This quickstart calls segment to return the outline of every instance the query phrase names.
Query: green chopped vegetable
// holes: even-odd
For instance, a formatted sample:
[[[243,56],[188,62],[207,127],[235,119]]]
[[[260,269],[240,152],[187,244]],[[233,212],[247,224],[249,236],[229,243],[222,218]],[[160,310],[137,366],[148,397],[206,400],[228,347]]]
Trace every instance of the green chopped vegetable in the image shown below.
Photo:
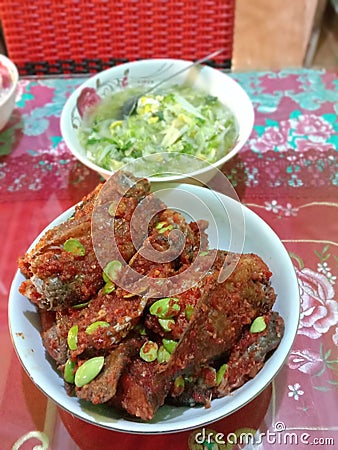
[[[150,306],[149,310],[151,314],[156,316],[160,319],[170,319],[179,313],[180,309],[180,307],[178,303],[178,299],[173,297],[165,297],[167,298],[163,298],[156,301]]]
[[[164,227],[165,224],[166,226],[167,222],[163,221],[162,222],[158,222],[155,227],[155,229],[159,230]]]
[[[70,359],[68,359],[64,367],[64,380],[68,383],[74,383],[75,374],[74,372],[75,366],[75,362]]]
[[[63,246],[64,250],[77,256],[84,256],[85,254],[85,248],[78,239],[70,238],[65,242]]]
[[[156,360],[157,359],[158,351],[158,347],[157,343],[154,342],[149,340],[143,344],[139,352],[140,358],[147,362],[151,362]]]
[[[185,381],[183,376],[181,375],[174,380],[173,389],[175,396],[181,395],[183,393],[185,386]]]
[[[174,383],[175,387],[184,387],[185,383],[185,381],[183,377],[184,376],[179,376],[175,379]]]
[[[139,100],[135,113],[122,120],[116,120],[118,114],[126,100],[132,96],[139,93],[135,88],[128,88],[104,98],[83,120],[79,129],[79,139],[86,152],[89,159],[98,165],[109,170],[118,170],[124,165],[134,161],[138,158],[156,154],[175,153],[175,157],[171,158],[168,166],[166,157],[153,168],[146,167],[159,176],[177,169],[185,172],[198,169],[203,166],[203,160],[212,164],[229,152],[233,147],[238,135],[238,125],[232,112],[216,98],[191,87],[178,85],[162,89],[160,93],[155,92],[142,96]],[[191,167],[191,158],[184,161],[183,165],[179,155],[192,155],[197,157],[196,167]]]
[[[139,324],[135,326],[135,330],[139,332],[140,335],[144,336],[148,335],[147,334],[146,328],[141,324]]]
[[[169,361],[171,355],[170,354],[165,348],[163,345],[159,347],[157,356],[157,360],[159,364],[165,363]]]
[[[120,261],[116,260],[111,260],[113,261],[108,262],[104,269],[103,275],[103,279],[108,283],[110,281],[115,281],[118,275],[118,274],[122,267],[122,263]]]
[[[170,331],[171,329],[170,325],[172,324],[173,326],[175,323],[176,322],[172,319],[158,319],[159,323],[164,330],[166,331]]]
[[[221,382],[226,372],[227,368],[227,364],[222,364],[224,365],[221,365],[216,374],[216,385],[218,386]]]
[[[173,353],[176,348],[178,344],[178,342],[174,340],[167,339],[163,338],[162,341],[164,348],[171,354]]]
[[[132,298],[136,296],[138,294],[134,293],[130,292],[132,293],[130,293],[123,295],[123,298],[127,298],[128,300],[128,298]]]
[[[189,304],[187,304],[185,310],[185,316],[188,321],[190,321],[192,315],[195,309],[193,305]]]
[[[266,324],[264,320],[264,317],[260,316],[253,321],[250,327],[250,332],[253,333],[258,333],[264,331],[266,328]]]
[[[114,283],[108,279],[106,282],[106,283],[103,288],[103,290],[104,294],[108,294],[112,293],[115,289],[116,288],[115,283]]]
[[[99,374],[103,367],[104,363],[104,356],[97,356],[99,357],[94,357],[84,362],[76,371],[74,380],[77,387],[81,387],[89,383]]]
[[[69,330],[68,332],[67,339],[68,346],[70,350],[76,350],[77,348],[78,330],[78,325],[73,325]]]
[[[165,227],[160,228],[158,232],[160,233],[158,234],[162,234],[166,232],[167,231],[171,231],[173,229],[173,225],[169,224],[171,225],[169,225]]]
[[[88,326],[87,325],[86,332],[88,334],[93,334],[97,328],[102,327],[108,327],[110,324],[108,322],[104,321],[97,321],[95,322],[94,322]]]
[[[81,309],[87,306],[90,302],[89,300],[88,302],[86,302],[78,304],[72,306],[72,308],[77,309]]]
[[[112,202],[109,206],[108,210],[108,214],[113,217],[114,217],[116,212],[117,206],[116,202]]]

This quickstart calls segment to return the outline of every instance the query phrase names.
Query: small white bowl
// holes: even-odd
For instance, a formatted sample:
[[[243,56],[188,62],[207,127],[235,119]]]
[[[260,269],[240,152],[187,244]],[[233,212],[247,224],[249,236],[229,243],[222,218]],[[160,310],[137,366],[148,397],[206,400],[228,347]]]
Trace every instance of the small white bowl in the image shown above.
[[[173,74],[190,65],[191,61],[171,59],[149,59],[123,64],[106,70],[90,78],[77,88],[68,99],[61,114],[61,133],[66,144],[75,157],[88,167],[102,175],[106,180],[114,173],[97,165],[88,158],[78,139],[78,128],[82,120],[76,106],[78,97],[84,88],[94,88],[102,98],[122,89],[127,75],[128,81],[128,86],[136,87],[154,85]],[[192,87],[217,97],[225,105],[233,112],[238,124],[238,138],[233,148],[214,164],[207,165],[190,173],[178,173],[174,175],[161,177],[152,177],[150,173],[144,174],[152,183],[178,181],[182,182],[194,180],[202,183],[210,180],[216,173],[215,168],[219,168],[227,161],[237,154],[246,142],[252,131],[254,120],[254,111],[251,101],[246,93],[240,85],[226,74],[209,66],[202,66],[194,77]],[[189,83],[192,78],[188,70],[170,80],[167,85],[183,84],[189,75]]]
[[[231,414],[252,400],[269,385],[284,363],[292,346],[297,331],[300,309],[300,300],[297,280],[292,263],[285,248],[275,233],[260,217],[243,205],[227,196],[202,187],[185,184],[177,184],[158,191],[157,195],[171,208],[175,208],[183,213],[188,220],[207,219],[210,225],[208,231],[211,248],[229,249],[236,252],[255,253],[261,256],[273,273],[271,283],[277,294],[277,298],[274,308],[285,320],[285,330],[284,335],[277,349],[266,362],[260,372],[252,379],[226,397],[213,400],[210,408],[198,407],[176,407],[168,405],[162,406],[150,422],[144,422],[123,417],[111,407],[103,405],[93,405],[78,398],[68,396],[65,390],[63,379],[46,353],[41,341],[39,316],[34,305],[26,298],[19,294],[18,289],[24,278],[18,271],[14,277],[9,298],[9,323],[12,340],[20,361],[34,383],[48,396],[64,409],[79,418],[98,426],[113,430],[131,433],[150,434],[178,432],[206,425]],[[49,225],[48,229],[64,221],[72,215],[73,207],[60,216]]]
[[[8,58],[0,53],[0,64],[6,67],[9,73],[11,80],[11,84],[8,90],[7,89],[4,95],[0,95],[0,131],[4,128],[8,121],[14,109],[15,105],[16,92],[18,81],[19,76],[18,71],[14,63]]]

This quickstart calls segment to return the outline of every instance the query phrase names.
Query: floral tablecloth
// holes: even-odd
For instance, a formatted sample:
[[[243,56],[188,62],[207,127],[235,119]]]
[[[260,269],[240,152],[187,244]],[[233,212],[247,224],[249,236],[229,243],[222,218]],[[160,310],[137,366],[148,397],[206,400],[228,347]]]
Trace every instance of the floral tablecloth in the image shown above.
[[[288,360],[270,387],[249,405],[229,418],[208,426],[210,440],[205,429],[186,432],[181,434],[142,437],[110,432],[81,422],[60,410],[36,388],[21,368],[10,342],[7,320],[7,299],[18,255],[22,254],[41,229],[65,209],[79,200],[97,184],[99,177],[74,159],[61,138],[59,124],[60,114],[67,97],[83,80],[79,78],[21,79],[19,85],[16,109],[7,127],[0,134],[0,334],[2,350],[0,386],[0,448],[28,449],[38,445],[55,450],[101,448],[145,449],[166,448],[184,449],[233,448],[226,435],[245,428],[255,429],[256,441],[248,443],[247,448],[307,448],[312,445],[328,448],[338,448],[338,306],[336,293],[338,265],[338,180],[337,161],[338,139],[338,74],[319,70],[285,70],[280,72],[236,73],[231,75],[246,89],[255,107],[255,125],[250,138],[239,154],[225,165],[222,170],[230,180],[242,202],[264,219],[277,233],[289,252],[298,276],[301,298],[301,315],[297,337]]]

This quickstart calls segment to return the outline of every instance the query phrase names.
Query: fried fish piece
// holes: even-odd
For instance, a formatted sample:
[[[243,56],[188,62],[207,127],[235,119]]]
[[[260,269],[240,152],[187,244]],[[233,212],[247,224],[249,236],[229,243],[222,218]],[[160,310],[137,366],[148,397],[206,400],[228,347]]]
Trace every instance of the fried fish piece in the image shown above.
[[[114,238],[122,257],[127,261],[133,256],[136,250],[132,242],[132,237],[130,231],[130,221],[134,210],[149,193],[150,185],[146,179],[137,179],[131,175],[120,173],[109,185],[109,189],[100,195],[104,185],[100,185],[75,208],[74,216],[65,222],[46,232],[34,248],[19,259],[19,267],[28,280],[24,281],[19,291],[42,309],[53,310],[60,310],[73,305],[86,302],[95,297],[104,283],[102,276],[103,271],[98,261],[93,247],[92,236],[92,213],[97,202],[113,202],[115,198],[120,201],[114,214],[109,216],[115,229]],[[71,251],[64,246],[71,239],[81,251]],[[156,202],[156,209],[163,207],[154,196],[149,196],[147,203]]]
[[[188,224],[180,213],[172,210],[161,209],[164,205],[148,197],[140,202],[137,221],[143,221],[145,215],[149,214],[150,206],[154,209],[161,207],[159,212],[151,216],[148,232],[149,236],[144,240],[162,256],[169,248],[171,252],[169,260],[165,262],[153,260],[149,261],[142,255],[143,245],[136,252],[125,267],[121,267],[118,274],[119,284],[127,284],[124,275],[131,267],[137,275],[146,276],[145,285],[135,287],[145,291],[138,294],[112,284],[112,292],[107,292],[104,286],[88,304],[80,308],[65,308],[57,313],[53,326],[42,332],[43,343],[49,353],[55,360],[58,365],[64,364],[69,352],[67,346],[67,335],[70,328],[76,324],[78,329],[77,336],[77,348],[70,353],[72,358],[83,357],[87,354],[93,354],[97,351],[109,352],[128,335],[129,331],[133,329],[139,322],[149,301],[149,290],[153,281],[154,284],[175,274],[187,260],[192,260],[195,251],[202,245],[203,250],[207,244],[207,238],[205,234],[206,222]],[[171,230],[179,231],[184,238],[179,244],[178,258],[174,239],[170,235]],[[98,321],[105,322],[105,327],[99,327],[90,334],[85,331],[89,325]],[[101,217],[108,217],[107,210]],[[115,215],[122,215],[116,210]],[[142,212],[145,205],[146,211]]]
[[[111,398],[115,396],[118,383],[123,370],[130,364],[131,360],[137,353],[142,343],[141,339],[132,338],[124,341],[109,353],[105,358],[103,370],[101,372],[93,381],[81,387],[76,387],[75,390],[76,396],[84,400],[90,401],[94,404],[99,404],[108,402]]]
[[[190,321],[176,349],[170,364],[170,371],[174,375],[180,372],[187,372],[191,367],[203,364],[230,351],[241,335],[244,327],[250,324],[255,317],[267,313],[272,307],[276,299],[276,295],[270,283],[271,271],[259,256],[251,253],[241,255],[218,251],[216,259],[210,274],[205,277],[201,288],[203,292]],[[219,282],[219,276],[227,259],[230,266],[234,261],[234,269],[223,282]]]
[[[193,373],[198,368],[228,354],[239,339],[245,327],[249,325],[255,317],[268,313],[271,309],[276,297],[275,293],[270,284],[271,272],[259,256],[252,254],[241,255],[218,251],[216,259],[212,267],[199,285],[201,292],[193,313],[179,341],[166,366],[152,364],[136,359],[132,364],[127,374],[122,375],[118,398],[122,406],[130,414],[148,420],[153,418],[158,408],[163,405],[174,381],[178,376]],[[217,281],[227,258],[229,266],[232,260],[236,262],[234,269],[227,279],[222,282]],[[144,373],[147,382],[142,385],[139,381]],[[131,376],[134,372],[139,375]]]
[[[250,379],[254,378],[264,365],[266,360],[271,352],[278,347],[284,333],[284,320],[276,311],[272,311],[262,317],[267,327],[263,331],[252,333],[250,329],[246,329],[226,360],[216,366],[218,370],[212,366],[203,366],[197,369],[197,373],[190,374],[184,381],[184,391],[178,393],[172,389],[167,400],[170,403],[177,405],[193,406],[198,404],[202,404],[209,408],[211,399],[223,397],[230,394],[233,390],[238,388]]]

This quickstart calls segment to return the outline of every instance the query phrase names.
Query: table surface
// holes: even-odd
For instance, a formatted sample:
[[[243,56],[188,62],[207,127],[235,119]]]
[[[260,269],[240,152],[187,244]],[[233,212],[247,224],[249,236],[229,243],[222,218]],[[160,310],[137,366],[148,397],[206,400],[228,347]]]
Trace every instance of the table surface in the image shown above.
[[[222,171],[230,180],[242,202],[260,216],[276,231],[289,253],[298,277],[301,296],[301,315],[297,337],[288,359],[273,383],[251,403],[235,414],[207,427],[214,433],[228,434],[245,427],[254,428],[261,439],[249,448],[272,449],[277,446],[305,448],[314,443],[323,448],[338,448],[338,306],[336,294],[338,263],[338,175],[336,158],[338,146],[338,78],[336,73],[302,69],[273,72],[236,73],[231,75],[245,88],[253,102],[256,115],[254,129],[247,143],[237,156],[223,166]],[[8,326],[7,307],[10,285],[16,270],[17,257],[23,253],[41,230],[63,211],[77,202],[99,183],[99,177],[73,158],[62,139],[59,124],[60,114],[67,98],[84,78],[63,77],[43,79],[20,79],[15,110],[7,126],[0,134],[0,338],[1,345],[0,386],[0,444],[3,449],[45,449],[61,450],[90,449],[150,449],[161,447],[166,449],[227,448],[220,437],[217,445],[198,444],[194,437],[198,430],[172,435],[140,436],[117,433],[86,424],[62,411],[35,386],[22,368],[12,345]]]

